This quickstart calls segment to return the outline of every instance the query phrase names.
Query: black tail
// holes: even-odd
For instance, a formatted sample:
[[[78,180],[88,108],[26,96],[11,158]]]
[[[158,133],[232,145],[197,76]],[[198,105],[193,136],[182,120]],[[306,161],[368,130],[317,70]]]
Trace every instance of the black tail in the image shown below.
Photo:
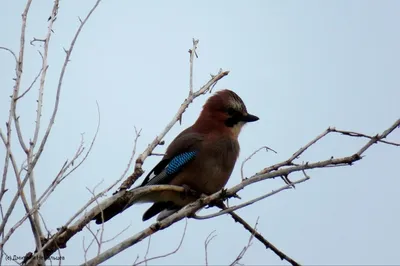
[[[142,220],[145,221],[149,219],[166,209],[173,207],[175,205],[171,202],[156,202],[158,203],[154,203],[143,215]]]

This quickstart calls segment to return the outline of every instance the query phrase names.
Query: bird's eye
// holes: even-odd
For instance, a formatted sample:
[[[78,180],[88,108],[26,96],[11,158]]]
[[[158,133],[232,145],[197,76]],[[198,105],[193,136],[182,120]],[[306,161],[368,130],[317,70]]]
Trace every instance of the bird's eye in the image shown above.
[[[232,116],[233,115],[236,113],[236,112],[237,111],[232,108],[228,108],[227,111],[228,115]]]

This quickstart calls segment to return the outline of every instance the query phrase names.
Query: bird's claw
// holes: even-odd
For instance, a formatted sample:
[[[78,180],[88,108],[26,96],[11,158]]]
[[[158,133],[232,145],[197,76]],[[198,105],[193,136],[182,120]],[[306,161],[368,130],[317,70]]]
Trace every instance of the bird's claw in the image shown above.
[[[283,175],[282,177],[281,175],[282,180],[288,185],[290,185],[290,189],[291,188],[295,189],[295,186],[292,182],[288,177],[287,175]]]
[[[209,203],[207,207],[205,208],[209,209],[207,208],[218,207],[223,206],[223,200],[219,199],[217,199]]]
[[[197,197],[200,197],[200,194],[196,191],[192,189],[187,185],[186,186],[185,184],[181,186],[184,188],[183,194],[182,192],[181,197],[183,199],[187,199],[185,198],[193,196]]]

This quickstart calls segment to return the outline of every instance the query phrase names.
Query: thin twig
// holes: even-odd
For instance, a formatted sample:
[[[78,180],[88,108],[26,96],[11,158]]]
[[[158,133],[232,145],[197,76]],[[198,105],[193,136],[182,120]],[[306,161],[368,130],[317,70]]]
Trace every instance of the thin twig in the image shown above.
[[[111,238],[103,241],[103,243],[105,243],[110,242],[114,240],[122,234],[128,229],[130,228],[132,224],[130,222],[130,224],[114,236]]]
[[[103,214],[103,210],[101,207],[95,192],[96,188],[102,184],[103,182],[103,180],[97,184],[93,189],[94,190],[87,189],[91,194],[94,199],[95,197],[96,204],[100,210],[101,211],[102,219],[104,220]],[[96,237],[96,241],[98,245],[98,250],[97,255],[99,255],[101,251],[101,248],[103,243],[104,227],[104,223],[101,224],[100,234],[100,238],[98,240]]]
[[[255,203],[266,198],[276,194],[284,190],[291,189],[294,184],[298,184],[307,181],[310,177],[306,177],[295,181],[290,184],[286,184],[286,185],[281,187],[276,190],[253,199],[238,205],[230,207],[219,212],[207,215],[202,216],[196,215],[194,215],[194,218],[200,220],[208,219],[220,216],[227,213],[237,210]]]
[[[70,58],[76,42],[83,28],[91,16],[98,6],[101,0],[97,0],[94,5],[89,12],[78,28],[76,32],[66,53],[65,59],[61,70],[58,82],[55,101],[53,111],[47,128],[40,144],[37,152],[32,162],[33,166],[35,166],[43,150],[48,138],[55,120],[58,110],[62,85],[62,84]]]
[[[287,160],[283,162],[276,164],[266,168],[261,171],[257,173],[257,175],[267,173],[276,170],[278,170],[280,167],[290,165],[288,166],[293,165],[293,161],[296,159],[310,147],[318,141],[324,137],[328,134],[329,134],[329,128],[326,130],[321,134],[316,137],[303,147],[301,148],[296,152]]]
[[[148,259],[146,257],[148,253],[148,249],[146,252],[145,260],[138,262],[132,265],[134,266],[139,265],[144,262],[145,262],[147,266],[147,262],[153,260],[164,258],[171,255],[176,253],[180,248],[182,245],[183,241],[185,237],[187,226],[187,218],[185,221],[185,226],[183,231],[182,236],[178,245],[174,250],[168,253],[161,255],[152,257]],[[148,247],[150,246],[150,242],[149,241]]]
[[[29,178],[29,183],[31,200],[32,208],[37,210],[32,213],[33,218],[35,222],[36,230],[41,238],[43,234],[38,213],[38,206],[36,191],[36,186],[34,176],[34,166],[36,166],[32,163],[34,156],[34,150],[37,143],[40,129],[40,124],[42,113],[44,85],[45,83],[48,66],[47,62],[48,58],[49,46],[53,30],[53,26],[55,19],[51,19],[49,22],[47,34],[44,40],[44,44],[42,62],[42,68],[39,88],[37,101],[36,120],[36,126],[35,126],[33,139],[29,143],[30,147],[27,153],[27,157],[28,167],[27,175]],[[15,107],[13,113],[15,121],[18,136],[22,141],[22,133],[20,129],[16,112],[16,108]],[[52,17],[55,17],[58,11],[59,5],[59,0],[55,0],[51,14]],[[37,247],[38,250],[41,249],[41,242]],[[41,155],[37,153],[35,157],[39,157]],[[21,143],[23,149],[26,145]],[[41,258],[43,254],[39,254]],[[39,263],[44,264],[44,261]]]
[[[217,235],[214,235],[215,231],[214,229],[207,237],[204,242],[205,258],[205,265],[208,266],[208,247],[210,243]]]
[[[64,175],[63,174],[67,171],[69,167],[73,166],[75,161],[79,158],[83,151],[83,140],[82,138],[81,143],[76,152],[74,156],[69,162],[67,161],[64,163],[55,179],[53,181],[49,186],[38,199],[38,204],[35,209],[39,209],[47,199],[54,191],[57,186],[69,175],[76,169],[85,161],[92,149],[94,145],[100,126],[100,115],[99,106],[97,106],[98,114],[98,122],[95,134],[93,138],[90,146],[87,152],[82,160],[70,171]],[[5,243],[16,230],[20,226],[21,226],[26,219],[30,217],[35,208],[30,209],[32,210],[26,212],[25,216],[24,216],[10,229],[5,238],[0,245],[4,245]],[[20,186],[23,187],[23,181]]]
[[[126,167],[119,179],[118,178],[115,182],[91,199],[80,209],[70,218],[58,232],[52,236],[42,248],[42,250],[46,250],[45,257],[49,257],[55,250],[55,245],[61,246],[66,243],[69,239],[79,231],[87,224],[89,223],[91,219],[84,223],[78,222],[79,225],[75,225],[76,228],[78,228],[74,234],[73,231],[67,231],[67,227],[79,216],[93,203],[99,198],[103,196],[117,185],[125,176],[131,165],[136,152],[137,142],[140,135],[141,130],[138,131],[135,126],[136,138],[135,136],[131,157],[130,157]],[[63,233],[66,236],[62,236]]]
[[[16,54],[10,49],[9,48],[0,46],[0,50],[4,50],[9,52],[14,58],[15,62],[15,69],[16,75],[18,75],[17,72],[18,64],[18,60]]]
[[[43,69],[42,67],[28,88],[20,95],[15,99],[17,101],[25,96],[31,89],[34,85],[41,74]]]
[[[88,229],[90,233],[91,233],[93,237],[88,246],[86,248],[85,245],[85,237],[83,237],[82,242],[84,253],[84,257],[86,263],[87,260],[87,253],[90,248],[92,245],[97,239],[98,230],[95,235],[90,229]]]
[[[260,151],[264,149],[267,151],[270,150],[277,154],[278,153],[274,150],[266,146],[263,146],[261,147],[255,151],[248,157],[242,162],[240,170],[241,170],[241,174],[242,182],[245,178],[244,175],[244,171],[243,169],[246,162],[248,161],[256,154]]]
[[[145,264],[147,266],[147,257],[149,253],[151,242],[152,236],[149,236],[147,245],[146,252],[144,256],[144,260],[143,261]],[[137,264],[135,265],[139,265],[141,264],[140,262]]]
[[[243,227],[253,235],[257,239],[268,249],[268,248],[272,250],[275,254],[279,256],[281,260],[285,260],[294,266],[299,266],[300,264],[288,256],[266,239],[258,232],[252,227],[242,218],[237,214],[234,212],[229,212],[230,216],[232,217],[234,221],[239,223],[243,225]],[[227,206],[226,205],[222,203],[219,207],[226,210]]]
[[[375,141],[371,140],[360,149],[359,152],[351,156],[335,159],[333,158],[323,161],[292,166],[272,172],[256,175],[227,190],[223,190],[212,195],[200,199],[192,203],[187,205],[175,213],[138,233],[121,242],[117,245],[105,251],[98,256],[88,261],[86,265],[96,265],[103,262],[142,240],[158,231],[166,228],[178,221],[193,214],[205,206],[220,199],[231,197],[248,185],[260,182],[264,180],[308,169],[324,168],[325,167],[334,165],[339,166],[349,165],[361,159],[360,155],[371,146]],[[384,138],[389,135],[392,131],[400,125],[400,118],[389,128],[382,133],[378,138]]]
[[[330,132],[334,132],[343,134],[344,135],[354,137],[358,137],[367,138],[372,140],[373,138],[375,141],[376,137],[377,136],[371,136],[356,132],[351,131],[339,130],[335,128],[330,128]],[[380,139],[376,140],[379,142],[381,142],[390,145],[396,146],[400,146],[400,143],[398,143],[387,141]]]
[[[242,259],[245,254],[252,244],[252,241],[254,237],[254,233],[250,235],[247,245],[243,248],[236,258],[230,265],[231,266],[238,265],[240,260]],[[257,228],[259,217],[258,217],[255,224],[253,228],[253,231],[256,232],[257,230]]]
[[[175,124],[176,122],[181,121],[183,114],[188,107],[193,101],[197,97],[206,93],[211,90],[214,85],[221,79],[225,76],[229,74],[229,71],[222,71],[222,68],[217,75],[211,77],[211,79],[197,91],[193,93],[193,56],[196,55],[196,51],[199,40],[193,39],[193,48],[189,51],[191,55],[190,60],[190,76],[189,94],[188,98],[184,100],[177,112],[173,118],[162,131],[136,160],[134,172],[123,182],[118,191],[113,194],[129,189],[144,172],[142,166],[146,158],[151,155],[153,151],[164,140],[162,140],[165,136]]]
[[[16,103],[14,100],[18,95],[22,77],[24,60],[25,42],[25,37],[27,17],[29,12],[32,0],[28,0],[25,6],[25,8],[22,14],[22,21],[20,39],[20,46],[18,59],[13,51],[9,48],[3,47],[1,49],[8,51],[13,55],[16,62],[16,74],[15,83],[13,91],[12,98],[10,105],[8,121],[6,124],[7,130],[7,137],[5,137],[0,128],[0,134],[4,143],[6,147],[6,153],[0,195],[0,199],[2,198],[5,192],[5,184],[7,176],[11,149],[11,133],[12,115],[15,108]],[[5,215],[0,227],[0,234],[4,235],[4,227],[15,206],[15,202],[14,205],[10,205],[10,206]],[[12,202],[14,202],[14,198]]]
[[[70,163],[65,163],[61,169],[58,174],[50,185],[43,193],[38,200],[42,205],[46,200],[54,191],[57,186],[71,174],[85,162],[91,152],[97,138],[98,133],[100,128],[101,119],[100,108],[97,102],[96,102],[98,118],[96,130],[91,142],[89,148],[82,159],[76,165],[75,161],[80,157],[84,150],[83,143],[83,136],[81,142],[81,143],[76,152],[74,156],[69,162]],[[71,166],[73,168],[67,172],[67,171]]]
[[[199,42],[200,41],[193,38],[192,40],[193,44],[193,45],[192,49],[189,50],[190,56],[190,74],[189,91],[189,95],[190,97],[193,93],[193,69],[194,63],[193,65],[195,54],[197,58],[197,56],[196,52],[197,46]]]

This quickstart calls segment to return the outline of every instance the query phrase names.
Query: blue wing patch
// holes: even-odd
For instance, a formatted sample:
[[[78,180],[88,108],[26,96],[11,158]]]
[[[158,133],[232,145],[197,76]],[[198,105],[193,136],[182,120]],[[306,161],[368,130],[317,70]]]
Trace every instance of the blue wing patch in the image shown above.
[[[191,152],[187,152],[180,154],[172,159],[168,165],[167,164],[166,171],[167,175],[171,175],[176,173],[176,172],[180,171],[183,166],[190,161],[195,157],[197,152],[195,151],[189,151]]]
[[[186,164],[195,158],[197,151],[188,151],[190,152],[185,152],[174,157],[174,158],[170,160],[168,164],[160,165],[163,161],[159,163],[160,164],[155,167],[161,166],[163,169],[160,173],[156,174],[154,172],[154,168],[153,170],[145,179],[141,185],[141,186],[150,185],[163,184],[167,184],[173,176],[179,172],[183,167]]]

